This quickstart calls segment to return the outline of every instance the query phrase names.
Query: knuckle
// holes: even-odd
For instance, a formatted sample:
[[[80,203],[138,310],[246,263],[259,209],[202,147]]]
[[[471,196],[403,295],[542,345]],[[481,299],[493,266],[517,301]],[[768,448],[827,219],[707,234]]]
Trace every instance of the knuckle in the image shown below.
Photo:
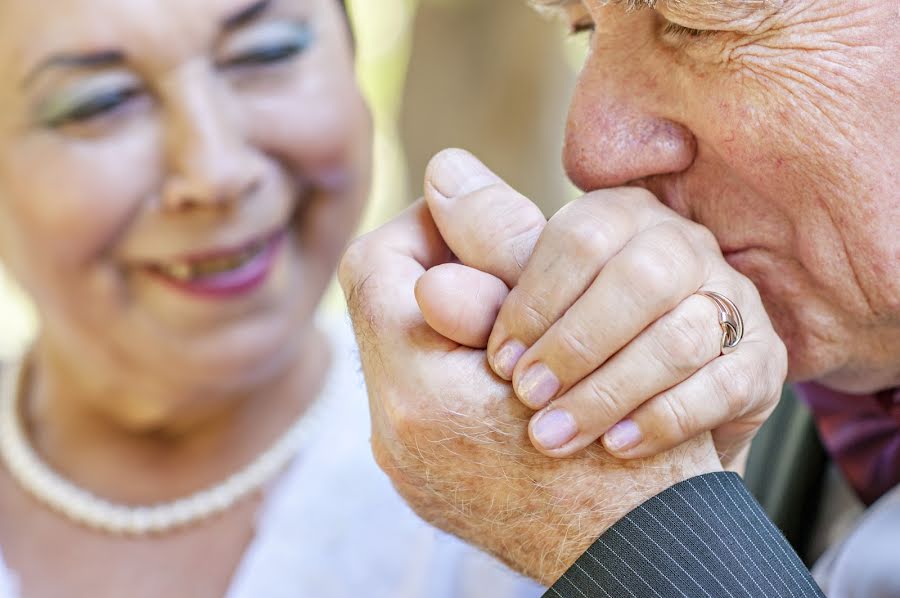
[[[713,377],[714,391],[718,393],[721,399],[727,401],[731,413],[743,413],[753,400],[756,393],[757,382],[751,372],[751,368],[743,367],[737,361],[725,360],[718,360],[719,365]]]
[[[681,221],[669,220],[656,227],[659,232],[658,241],[655,246],[660,260],[666,263],[676,272],[686,274],[695,270],[695,266],[700,260],[690,234]]]
[[[608,245],[604,231],[601,230],[590,221],[583,221],[574,224],[565,231],[567,243],[570,246],[577,257],[590,259],[602,256],[606,253]]]
[[[640,291],[643,296],[650,300],[663,300],[676,294],[679,287],[679,282],[675,265],[671,256],[656,248],[646,248],[639,251],[630,252],[626,258],[625,266],[633,283]]]
[[[705,247],[713,248],[718,251],[720,247],[717,239],[711,230],[701,224],[691,221],[683,221],[682,224],[689,237],[700,246]]]
[[[707,362],[709,358],[713,357],[719,342],[717,336],[719,328],[714,329],[708,320],[693,313],[681,313],[675,312],[663,320],[660,345],[665,357],[675,370],[680,373],[692,372]]]
[[[622,396],[597,376],[591,376],[585,380],[586,393],[581,400],[591,413],[591,420],[603,423],[615,423],[629,408],[623,404]]]
[[[519,271],[524,270],[528,263],[543,229],[542,223],[534,223],[508,238],[505,242],[509,252],[513,259],[515,264]],[[491,247],[486,250],[490,251]]]
[[[514,335],[518,332],[533,331],[546,331],[553,323],[549,314],[550,309],[540,296],[523,290],[519,287],[513,291],[514,295],[508,309],[503,315],[504,324],[507,331]]]
[[[514,221],[518,223],[514,229],[507,226],[501,226],[495,222],[477,225],[476,229],[465,235],[467,246],[467,255],[477,256],[481,259],[493,259],[502,258],[503,262],[511,261],[520,273],[526,267],[543,230],[543,224],[536,220],[531,222]]]
[[[578,257],[588,260],[605,257],[609,252],[611,239],[615,236],[616,232],[613,227],[596,213],[596,209],[592,209],[588,206],[575,203],[564,208],[565,213],[555,215],[547,226],[553,238],[560,240],[559,244],[569,248]]]
[[[338,269],[338,275],[339,281],[345,294],[349,294],[348,290],[354,286],[366,261],[366,255],[370,252],[364,238],[360,238],[351,242],[345,251],[340,261]]]
[[[682,438],[692,435],[696,427],[695,417],[690,409],[673,393],[665,393],[660,396],[656,407],[662,416],[659,421],[665,423],[658,428],[658,433],[664,438]]]
[[[563,356],[562,360],[572,360],[578,369],[594,369],[600,365],[596,349],[591,341],[590,334],[580,327],[562,326],[556,336],[556,342]]]

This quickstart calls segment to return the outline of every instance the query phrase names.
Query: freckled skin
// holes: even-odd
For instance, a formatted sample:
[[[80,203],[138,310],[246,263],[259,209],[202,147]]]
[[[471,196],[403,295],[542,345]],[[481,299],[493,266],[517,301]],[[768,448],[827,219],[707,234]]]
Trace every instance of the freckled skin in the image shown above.
[[[649,189],[670,207],[708,227],[717,237],[731,264],[754,281],[790,353],[790,377],[795,380],[816,379],[841,390],[865,392],[900,384],[900,174],[892,166],[900,157],[900,113],[895,102],[900,84],[900,21],[891,2],[791,2],[757,20],[729,22],[734,31],[674,39],[660,35],[662,16],[652,9],[629,12],[591,0],[583,4],[598,27],[573,99],[565,155],[566,167],[573,180],[586,190],[636,183]],[[659,3],[664,16],[687,27],[724,26],[713,19]]]

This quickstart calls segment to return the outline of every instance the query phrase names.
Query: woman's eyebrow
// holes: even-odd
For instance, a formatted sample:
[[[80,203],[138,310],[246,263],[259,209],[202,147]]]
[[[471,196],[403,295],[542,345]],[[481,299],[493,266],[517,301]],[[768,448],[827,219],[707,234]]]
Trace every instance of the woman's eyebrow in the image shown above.
[[[272,6],[274,0],[257,0],[249,5],[224,18],[222,22],[222,29],[227,32],[244,26],[264,15]]]
[[[125,62],[125,56],[123,52],[115,50],[104,50],[96,52],[83,54],[55,54],[43,60],[28,72],[22,81],[22,86],[28,86],[39,76],[48,69],[59,67],[90,68],[116,66]]]

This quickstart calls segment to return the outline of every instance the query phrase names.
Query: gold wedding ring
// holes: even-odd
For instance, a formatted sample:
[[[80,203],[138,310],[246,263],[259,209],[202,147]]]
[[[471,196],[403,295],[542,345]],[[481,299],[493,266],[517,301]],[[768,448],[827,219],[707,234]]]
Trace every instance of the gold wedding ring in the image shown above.
[[[721,354],[726,355],[733,352],[742,339],[744,331],[743,319],[739,311],[733,302],[719,293],[708,291],[699,291],[697,294],[704,296],[708,298],[715,303],[719,311],[719,322],[723,332],[721,343]]]

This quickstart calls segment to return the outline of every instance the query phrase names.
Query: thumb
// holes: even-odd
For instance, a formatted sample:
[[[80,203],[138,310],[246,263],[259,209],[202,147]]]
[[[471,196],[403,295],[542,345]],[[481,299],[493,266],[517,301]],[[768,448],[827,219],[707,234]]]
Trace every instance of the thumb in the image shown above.
[[[426,322],[435,331],[458,344],[477,349],[485,349],[501,306],[509,292],[505,284],[495,276],[460,264],[448,263],[430,269],[418,279],[415,290],[416,299]]]
[[[447,245],[463,264],[499,278],[511,289],[516,284],[546,223],[546,219],[536,205],[507,184],[470,153],[459,149],[448,149],[437,154],[428,165],[425,180],[425,198],[435,223]]]

